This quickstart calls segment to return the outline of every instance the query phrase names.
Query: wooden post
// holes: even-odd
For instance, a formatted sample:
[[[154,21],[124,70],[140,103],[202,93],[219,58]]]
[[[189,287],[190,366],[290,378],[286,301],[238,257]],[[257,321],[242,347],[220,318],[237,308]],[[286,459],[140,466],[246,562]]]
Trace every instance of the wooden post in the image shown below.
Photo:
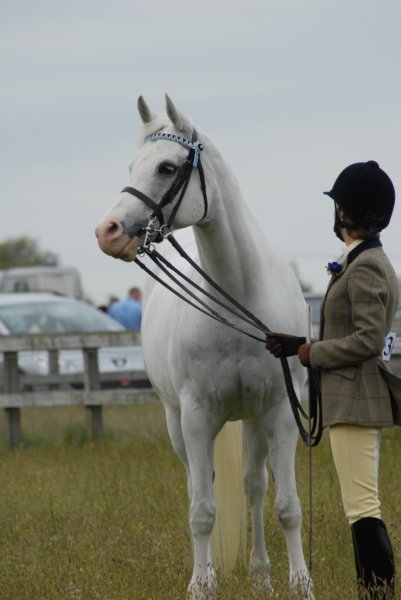
[[[91,439],[94,440],[101,438],[104,432],[103,425],[102,405],[90,405],[86,406],[87,418],[89,423]]]
[[[11,448],[15,447],[21,443],[21,421],[20,408],[16,407],[5,407],[6,442],[8,447]],[[4,393],[11,393],[18,392],[19,388],[18,359],[18,353],[14,351],[4,352]]]
[[[84,379],[84,386],[85,390],[89,391],[100,390],[100,381],[98,365],[98,348],[84,348],[84,364],[85,368]],[[104,434],[103,426],[102,405],[87,405],[86,408],[90,429],[91,440],[99,439]]]
[[[56,375],[59,373],[58,354],[58,349],[49,349],[48,353],[49,375]],[[59,388],[58,384],[52,384],[49,386],[51,390],[55,390]]]

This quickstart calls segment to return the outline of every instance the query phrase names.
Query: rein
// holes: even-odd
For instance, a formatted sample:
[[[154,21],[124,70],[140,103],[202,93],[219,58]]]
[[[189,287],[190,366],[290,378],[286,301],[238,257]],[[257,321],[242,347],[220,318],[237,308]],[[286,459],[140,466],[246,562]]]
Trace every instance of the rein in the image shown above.
[[[207,213],[208,205],[205,179],[200,157],[203,146],[197,140],[197,135],[194,129],[191,141],[173,134],[157,133],[147,136],[146,141],[168,140],[176,142],[189,149],[188,157],[179,170],[174,181],[158,204],[136,188],[126,187],[121,191],[133,194],[153,210],[150,216],[143,245],[140,251],[140,256],[147,255],[164,274],[177,286],[193,299],[191,300],[150,270],[138,257],[133,261],[163,286],[193,307],[219,322],[242,333],[259,342],[265,343],[265,337],[256,336],[228,320],[202,300],[186,286],[190,286],[216,304],[228,311],[238,319],[264,333],[272,331],[265,324],[216,283],[186,252],[174,237],[172,226],[187,189],[193,168],[197,166],[204,202],[203,220]],[[309,416],[304,410],[295,392],[287,358],[283,356],[280,360],[291,408],[302,440],[310,448],[318,445],[323,433],[320,389],[316,372],[308,366],[309,388]],[[164,239],[168,240],[183,259],[187,261],[224,300],[215,297],[185,275],[156,250],[153,241],[160,242]],[[179,194],[178,199],[166,224],[162,209]],[[302,424],[302,417],[308,421],[308,430]],[[160,225],[158,229],[154,223],[157,218]]]

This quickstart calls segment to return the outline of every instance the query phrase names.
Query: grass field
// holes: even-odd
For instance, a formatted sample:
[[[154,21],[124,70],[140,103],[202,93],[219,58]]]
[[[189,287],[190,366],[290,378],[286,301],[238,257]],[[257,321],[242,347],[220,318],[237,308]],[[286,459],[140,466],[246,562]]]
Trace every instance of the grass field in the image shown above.
[[[139,407],[118,407],[104,410],[106,430],[105,440],[94,444],[87,440],[84,410],[78,408],[28,409],[23,412],[24,445],[15,451],[0,449],[0,547],[1,557],[0,580],[0,600],[172,600],[185,598],[192,565],[191,546],[187,522],[187,502],[184,470],[172,450],[168,441],[161,406],[154,405]],[[349,530],[343,515],[338,486],[326,437],[313,453],[313,526],[312,571],[317,599],[356,599],[352,549]],[[384,514],[394,546],[397,565],[401,564],[401,512],[399,458],[401,454],[401,429],[386,430],[382,438],[381,485]],[[273,483],[266,502],[266,534],[272,566],[272,581],[278,598],[291,598],[288,588],[288,570],[283,537],[273,510]],[[220,583],[215,600],[254,600],[272,597],[252,588],[244,565],[239,565],[231,579]],[[304,553],[309,556],[308,495],[308,452],[300,443],[297,458],[298,486],[304,512]]]

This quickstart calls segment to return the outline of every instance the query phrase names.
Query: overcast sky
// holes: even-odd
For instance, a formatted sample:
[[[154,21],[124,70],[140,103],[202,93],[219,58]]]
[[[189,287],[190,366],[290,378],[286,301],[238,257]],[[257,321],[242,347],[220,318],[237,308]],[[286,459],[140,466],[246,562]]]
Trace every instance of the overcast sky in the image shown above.
[[[97,303],[104,303],[110,294],[123,296],[129,286],[144,283],[138,267],[117,261],[99,252],[93,228],[128,180],[128,165],[134,154],[141,125],[136,109],[137,97],[142,93],[156,113],[164,109],[164,92],[168,92],[178,107],[214,139],[239,179],[246,200],[272,243],[297,264],[300,277],[317,291],[325,290],[328,279],[324,265],[342,249],[332,230],[332,203],[321,191],[330,189],[338,173],[349,163],[374,159],[389,173],[399,194],[391,226],[381,235],[387,252],[401,276],[401,34],[401,3],[397,0],[274,0],[205,0],[201,2],[113,0],[0,0],[1,100],[1,203],[0,240],[27,235],[37,238],[43,248],[58,253],[62,265],[79,267],[86,293]]]

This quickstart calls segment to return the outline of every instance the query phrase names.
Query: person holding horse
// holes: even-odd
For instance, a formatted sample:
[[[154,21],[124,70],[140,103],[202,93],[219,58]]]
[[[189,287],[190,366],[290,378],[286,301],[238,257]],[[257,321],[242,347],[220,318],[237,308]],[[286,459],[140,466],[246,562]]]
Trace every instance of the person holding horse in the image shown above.
[[[379,446],[382,428],[401,423],[401,380],[392,375],[386,363],[393,336],[389,334],[399,300],[399,286],[396,274],[382,247],[379,233],[390,223],[395,201],[395,191],[391,180],[375,161],[354,163],[345,168],[337,178],[331,191],[325,193],[335,201],[334,233],[346,244],[342,259],[328,265],[332,275],[322,306],[319,341],[307,343],[305,338],[268,332],[266,347],[275,357],[297,355],[302,364],[318,370],[321,379],[323,424],[328,427],[333,458],[339,479],[344,509],[351,528],[359,592],[362,598],[394,598],[394,579],[395,571],[392,547],[381,513],[378,484]]]

